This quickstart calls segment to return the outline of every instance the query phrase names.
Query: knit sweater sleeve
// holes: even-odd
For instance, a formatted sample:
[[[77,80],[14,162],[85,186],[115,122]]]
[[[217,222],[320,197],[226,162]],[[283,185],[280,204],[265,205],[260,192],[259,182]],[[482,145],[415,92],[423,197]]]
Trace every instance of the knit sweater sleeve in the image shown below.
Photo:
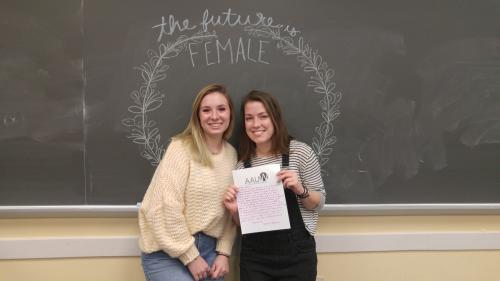
[[[226,210],[225,215],[226,217],[223,232],[220,238],[218,239],[216,247],[216,251],[224,253],[230,255],[232,251],[233,244],[235,239],[237,230],[232,218]]]
[[[186,265],[200,255],[194,243],[195,240],[189,231],[184,213],[185,203],[184,195],[188,180],[190,171],[190,158],[187,146],[181,140],[173,140],[169,146],[153,177],[140,209],[145,212],[147,221],[153,232],[154,238],[163,251],[173,257],[177,257]]]
[[[224,253],[229,255],[232,253],[232,249],[237,232],[237,228],[231,216],[228,211],[224,209],[225,222],[224,223],[223,231],[220,238],[217,240],[216,251]],[[226,143],[226,147],[229,151],[229,158],[225,160],[232,164],[231,166],[233,170],[236,165],[237,154],[236,151],[230,144]],[[232,183],[232,179],[230,182]]]

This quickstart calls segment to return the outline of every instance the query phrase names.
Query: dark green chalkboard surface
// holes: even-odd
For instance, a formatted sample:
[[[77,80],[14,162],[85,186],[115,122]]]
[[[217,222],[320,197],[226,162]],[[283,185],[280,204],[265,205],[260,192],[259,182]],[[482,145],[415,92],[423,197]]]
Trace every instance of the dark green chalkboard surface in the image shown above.
[[[500,203],[500,2],[492,0],[392,1],[333,0],[329,1],[282,0],[272,1],[183,1],[81,0],[15,1],[0,1],[0,205],[131,205],[141,200],[164,149],[172,136],[185,127],[193,98],[201,87],[214,82],[226,84],[237,105],[248,90],[259,89],[278,95],[292,135],[310,144],[318,154],[323,169],[329,204],[380,203]]]

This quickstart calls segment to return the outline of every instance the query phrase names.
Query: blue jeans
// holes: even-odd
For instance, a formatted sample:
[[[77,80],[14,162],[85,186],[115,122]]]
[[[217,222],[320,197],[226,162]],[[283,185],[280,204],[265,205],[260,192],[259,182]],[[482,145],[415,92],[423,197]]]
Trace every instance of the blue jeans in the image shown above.
[[[147,281],[192,281],[194,280],[188,268],[177,258],[170,257],[168,254],[163,251],[158,251],[151,253],[141,253],[141,259],[142,265],[145,275]],[[200,232],[200,233],[195,234],[195,244],[200,254],[211,267],[217,255],[215,251],[216,243],[216,239]],[[203,280],[212,281],[223,281],[225,278],[213,279],[208,278]]]

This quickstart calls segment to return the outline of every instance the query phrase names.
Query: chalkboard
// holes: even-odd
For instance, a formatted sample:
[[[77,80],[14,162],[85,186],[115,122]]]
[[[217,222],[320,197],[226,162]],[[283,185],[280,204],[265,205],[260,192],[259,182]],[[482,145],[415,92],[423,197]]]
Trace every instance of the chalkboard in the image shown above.
[[[500,16],[500,2],[492,0],[395,1],[391,0],[371,1],[349,0],[315,1],[298,0],[214,1],[53,0],[48,2],[24,1],[1,1],[0,6],[0,194],[0,205],[64,205],[97,204],[128,205],[140,202],[168,140],[186,126],[193,98],[199,89],[209,83],[226,84],[237,106],[247,91],[258,89],[272,93],[280,99],[292,136],[310,144],[318,154],[322,166],[329,204],[376,203],[500,203]]]

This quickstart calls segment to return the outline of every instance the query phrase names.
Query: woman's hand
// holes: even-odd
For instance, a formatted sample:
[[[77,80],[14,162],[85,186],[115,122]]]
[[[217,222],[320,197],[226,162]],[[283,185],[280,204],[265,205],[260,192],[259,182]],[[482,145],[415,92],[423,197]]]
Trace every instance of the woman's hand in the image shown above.
[[[295,171],[287,170],[282,170],[278,172],[277,177],[282,181],[285,188],[291,189],[294,194],[299,195],[304,193],[305,189],[302,184],[296,172]]]
[[[302,203],[305,208],[311,210],[317,207],[320,202],[321,198],[321,194],[317,191],[307,190],[307,193],[305,188],[302,184],[298,176],[298,175],[295,171],[287,170],[281,170],[277,175],[280,180],[282,180],[284,187],[291,189],[294,194],[298,195]],[[300,196],[306,194],[306,196]]]
[[[229,212],[235,224],[239,225],[239,218],[237,202],[237,198],[238,188],[234,185],[230,185],[224,196],[224,203],[225,207]]]
[[[237,199],[238,188],[234,185],[230,185],[226,192],[224,196],[224,204],[226,208],[232,215],[237,213],[238,212]]]
[[[197,281],[202,280],[207,278],[210,272],[210,268],[205,260],[200,256],[196,258],[187,265],[188,268],[195,281]]]
[[[217,255],[217,256],[214,261],[211,268],[211,278],[216,279],[220,278],[226,275],[229,271],[229,257],[224,255]]]

